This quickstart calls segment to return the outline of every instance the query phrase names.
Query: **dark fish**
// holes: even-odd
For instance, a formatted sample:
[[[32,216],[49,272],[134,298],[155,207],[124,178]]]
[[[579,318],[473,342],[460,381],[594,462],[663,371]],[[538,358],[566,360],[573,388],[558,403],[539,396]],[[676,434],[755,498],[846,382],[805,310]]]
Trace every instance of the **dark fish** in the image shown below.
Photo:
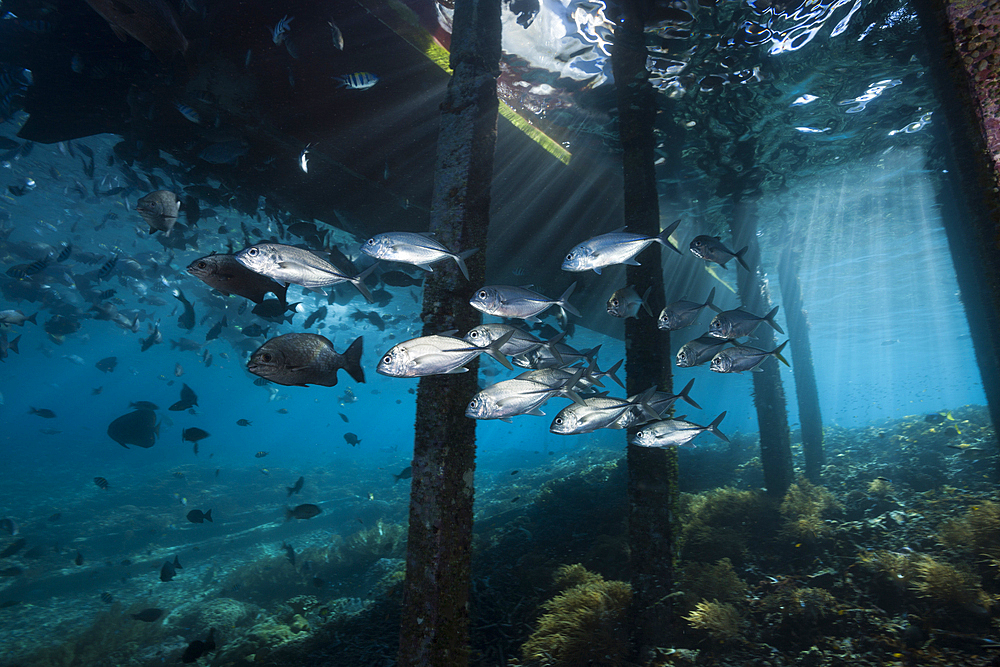
[[[346,432],[344,436],[345,441],[353,447],[360,443],[362,439],[359,439],[357,435],[351,432]]]
[[[211,509],[206,512],[200,510],[194,509],[187,513],[186,518],[193,523],[203,523],[204,521],[213,522],[211,514],[212,510]]]
[[[0,530],[7,532],[11,535],[17,535],[19,532],[19,526],[13,519],[9,518],[5,518],[0,521]]]
[[[304,477],[300,476],[296,482],[293,487],[286,487],[289,497],[293,494],[298,494],[302,488],[304,484]]]
[[[16,353],[19,353],[18,343],[21,338],[20,335],[8,342],[7,336],[5,332],[0,332],[0,361],[3,361],[9,354],[8,350],[12,350]]]
[[[252,309],[251,312],[265,320],[279,324],[286,322],[290,324],[294,316],[294,308],[300,304],[288,304],[278,299],[265,299]],[[285,312],[292,309],[291,313]]]
[[[82,565],[84,562],[84,558],[81,552],[78,551],[76,556],[74,560],[74,563],[78,566]]]
[[[108,592],[102,592],[100,596],[101,601],[107,604],[111,604],[114,600],[113,596]]]
[[[270,453],[266,451],[259,451],[255,453],[255,458],[262,458],[268,455]]]
[[[259,337],[266,336],[269,329],[269,327],[263,328],[258,324],[255,323],[249,326],[245,327],[240,331],[247,337]]]
[[[399,481],[403,479],[412,479],[412,466],[408,466],[403,469],[397,474],[393,474],[394,480],[394,484]]]
[[[100,489],[105,490],[109,488],[110,484],[105,478],[101,477],[95,477],[93,480],[94,482]]]
[[[689,246],[692,253],[698,257],[707,261],[719,263],[724,269],[727,262],[732,258],[736,258],[739,263],[748,271],[750,270],[743,258],[749,247],[745,247],[735,253],[727,249],[722,243],[720,237],[714,237],[706,235],[700,235],[691,241]]]
[[[516,469],[510,472],[512,473],[509,473],[513,476],[519,474],[520,471]]]
[[[362,352],[363,337],[358,337],[343,354],[337,353],[329,339],[317,334],[303,334],[293,333],[272,338],[251,355],[248,366],[250,372],[279,384],[290,386],[306,386],[310,384],[333,386],[337,383],[337,371],[343,367],[356,382],[364,382],[364,372],[360,364]]]
[[[316,321],[325,319],[327,315],[327,306],[322,306],[308,316],[303,324],[303,328],[310,328]]]
[[[253,382],[254,385],[263,387],[273,383],[266,379],[267,378],[257,377]]]
[[[183,569],[177,556],[175,556],[174,562],[166,561],[161,569],[160,576],[161,581],[168,582],[172,580],[176,575],[178,569]]]
[[[60,263],[68,259],[72,252],[72,243],[67,242],[63,247],[56,257],[56,262]]]
[[[286,556],[290,563],[295,567],[296,559],[296,555],[294,550],[292,546],[287,544],[283,542],[281,548],[286,551]]]
[[[216,646],[214,638],[214,628],[210,628],[210,630],[206,640],[195,640],[191,642],[185,650],[182,656],[182,662],[187,663],[193,663],[206,653],[216,651]]]
[[[924,418],[924,421],[931,424],[939,424],[945,421],[946,417],[938,413],[927,414]]]
[[[54,522],[59,521],[61,518],[61,514],[60,512],[56,512],[48,517],[48,521]]]
[[[162,60],[166,60],[175,54],[185,54],[189,45],[179,26],[179,18],[175,10],[164,0],[87,0],[88,4],[102,17],[108,22],[112,30],[122,41],[126,41],[126,35],[131,36],[145,46]]]
[[[208,432],[196,427],[190,427],[182,430],[182,442],[189,441],[195,443],[210,436]]]
[[[140,339],[141,347],[141,351],[144,352],[154,345],[162,343],[163,338],[157,324],[153,326],[148,337],[144,339]]]
[[[109,373],[114,371],[117,365],[117,357],[112,356],[112,357],[105,358],[99,361],[94,366],[103,372]]]
[[[0,552],[0,558],[6,558],[16,554],[23,549],[26,544],[26,539],[20,538],[13,542]],[[310,518],[308,517],[300,517],[303,518]]]
[[[149,401],[136,401],[129,403],[129,407],[138,410],[158,410],[159,408],[156,404]]]
[[[30,406],[29,414],[33,414],[43,418],[55,418],[56,414],[52,410],[44,408],[38,409]]]
[[[132,614],[130,615],[133,620],[137,620],[145,622],[154,622],[160,618],[163,614],[164,610],[156,608],[147,608],[136,614]]]
[[[244,426],[249,426],[253,423],[252,422],[246,419],[241,419],[236,421],[237,425]]]
[[[291,509],[286,508],[286,521],[293,519],[310,519],[318,515],[323,511],[316,504],[303,504]]]
[[[171,411],[183,411],[198,405],[198,398],[194,391],[189,388],[187,384],[183,384],[180,396],[180,400],[172,405],[168,409]]]
[[[206,342],[216,339],[220,335],[223,328],[228,326],[227,318],[224,314],[224,317],[211,328],[206,335]]]
[[[349,420],[347,416],[343,413],[338,413],[338,414],[346,424]]]
[[[196,318],[193,306],[186,298],[181,290],[177,289],[173,294],[174,298],[180,301],[183,305],[184,310],[178,318],[178,326],[186,330],[190,331],[195,327]]]
[[[273,293],[282,304],[286,303],[287,286],[252,271],[239,262],[230,254],[217,254],[199,258],[187,266],[187,271],[211,287],[227,295],[236,294],[259,304],[263,302],[267,293]]]
[[[114,270],[118,260],[117,254],[102,265],[102,267],[97,271],[96,277],[98,280],[102,280],[110,275]]]
[[[140,409],[116,418],[109,426],[107,430],[108,435],[122,446],[128,448],[129,444],[148,449],[154,445],[159,434],[159,426],[156,422],[156,415],[152,410]]]
[[[384,284],[395,287],[402,287],[417,286],[421,285],[423,281],[423,277],[414,277],[402,271],[394,270],[384,272],[379,276]]]
[[[171,350],[180,348],[183,351],[198,351],[204,346],[202,344],[187,338],[182,338],[178,341],[171,340]]]

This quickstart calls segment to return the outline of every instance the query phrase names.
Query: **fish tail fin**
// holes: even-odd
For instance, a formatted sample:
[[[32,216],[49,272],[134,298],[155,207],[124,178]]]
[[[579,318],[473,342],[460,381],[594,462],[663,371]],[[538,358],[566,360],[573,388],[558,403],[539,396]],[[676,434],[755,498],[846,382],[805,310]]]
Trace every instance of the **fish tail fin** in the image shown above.
[[[361,383],[365,382],[364,372],[360,362],[362,354],[363,342],[363,335],[355,339],[344,353],[344,368],[354,380]]]
[[[364,283],[364,280],[373,272],[377,265],[378,262],[374,263],[355,277],[348,279],[358,290],[364,297],[368,303],[373,303],[374,300],[368,288]]]
[[[291,509],[286,507],[285,512],[285,522],[287,522],[291,520],[294,516],[294,511]]]
[[[724,411],[705,429],[717,437],[729,443],[730,441],[727,436],[717,429],[728,412]]]
[[[465,260],[470,257],[478,251],[478,248],[472,248],[472,249],[464,251],[460,253],[452,255],[467,281],[470,280],[468,269],[466,265]]]
[[[603,377],[609,377],[623,388],[624,388],[624,385],[620,378],[616,375],[616,371],[620,368],[624,360],[622,359],[617,362],[606,371],[599,374]]]
[[[19,354],[18,344],[21,338],[21,335],[19,335],[11,341],[10,341],[9,345],[9,349]]]
[[[702,409],[700,405],[691,398],[688,394],[694,383],[693,377],[682,390],[678,396],[681,399],[685,401],[697,409]]]
[[[678,219],[671,224],[656,237],[656,241],[680,254],[682,254],[678,247],[670,241],[670,237],[679,225],[682,220]]]
[[[37,319],[38,312],[36,312],[25,320],[26,322],[30,322],[37,325],[36,317]]]
[[[703,307],[707,307],[716,312],[717,313],[723,312],[722,309],[717,306],[713,303],[716,291],[716,287],[713,287],[711,290]]]
[[[660,415],[649,403],[655,394],[657,389],[655,385],[646,390],[633,401],[633,405],[639,408],[646,417],[652,420],[660,419]]]
[[[788,362],[781,354],[781,352],[788,343],[790,341],[786,340],[785,342],[780,345],[774,350],[770,354],[772,355],[787,366],[791,366]]]
[[[645,291],[641,298],[641,305],[648,314],[653,318],[653,313],[647,300],[652,290],[652,285],[650,285]]]
[[[567,331],[563,331],[554,336],[543,345],[548,348],[557,362],[561,365],[563,365],[563,359],[561,353],[557,348],[557,343],[565,337]]]
[[[515,331],[509,331],[486,347],[481,349],[483,353],[488,354],[502,365],[509,370],[513,370],[511,363],[501,351],[501,349],[510,339]]]
[[[287,493],[287,497],[289,497],[293,494],[294,490],[294,487],[286,487]]]
[[[780,307],[781,306],[775,306],[764,318],[765,321],[780,334],[784,335],[784,332],[778,324],[774,321],[774,317],[777,313]]]
[[[212,511],[211,509],[204,513],[204,517],[207,521],[211,522],[215,523],[214,522],[211,515]]]
[[[577,282],[573,282],[564,292],[555,303],[563,310],[564,320],[566,317],[565,313],[568,312],[576,317],[580,317],[580,312],[567,301],[577,286]]]
[[[743,258],[749,249],[749,246],[745,246],[734,254],[734,258],[748,271],[752,271]]]

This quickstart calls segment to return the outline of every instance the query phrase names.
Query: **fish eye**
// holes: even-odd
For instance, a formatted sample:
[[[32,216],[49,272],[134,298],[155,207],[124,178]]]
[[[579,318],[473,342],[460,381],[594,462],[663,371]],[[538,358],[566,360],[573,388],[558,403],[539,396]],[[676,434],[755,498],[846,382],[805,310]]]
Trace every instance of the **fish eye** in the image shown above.
[[[563,419],[561,418],[556,418],[554,421],[554,423],[560,425],[563,423]]]
[[[376,242],[375,238],[371,238],[366,242],[370,245],[374,245]]]
[[[383,357],[382,361],[384,364],[388,364],[392,362],[392,355],[387,354]]]
[[[479,335],[477,331],[474,330],[469,333],[469,336],[473,338],[477,338]]]
[[[572,260],[574,256],[573,253],[569,253],[566,257],[567,260]]]
[[[487,298],[488,294],[485,290],[480,290],[477,296],[481,299],[483,299]]]
[[[613,299],[612,301],[612,305],[617,307],[619,304],[619,303],[618,299]]]
[[[207,265],[207,263],[203,261],[199,261],[197,265],[198,268],[205,268]]]
[[[252,257],[256,256],[258,254],[259,250],[255,247],[250,247],[252,248],[248,249],[247,254]]]
[[[265,353],[261,355],[261,359],[265,362],[271,362],[273,359],[273,355],[269,353]]]

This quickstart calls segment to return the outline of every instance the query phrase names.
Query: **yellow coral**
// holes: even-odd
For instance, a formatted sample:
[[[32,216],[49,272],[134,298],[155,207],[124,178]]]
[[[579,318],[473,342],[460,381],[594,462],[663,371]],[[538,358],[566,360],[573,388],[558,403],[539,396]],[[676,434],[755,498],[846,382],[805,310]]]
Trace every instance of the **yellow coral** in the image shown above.
[[[722,641],[729,641],[741,635],[745,623],[737,608],[731,604],[714,601],[710,602],[703,600],[696,605],[696,609],[683,618],[694,628],[707,631],[712,638]]]
[[[978,580],[974,575],[964,572],[949,564],[939,562],[928,556],[923,556],[915,565],[917,578],[910,584],[919,596],[933,599],[939,603],[956,604],[974,604],[980,602],[982,598]]]

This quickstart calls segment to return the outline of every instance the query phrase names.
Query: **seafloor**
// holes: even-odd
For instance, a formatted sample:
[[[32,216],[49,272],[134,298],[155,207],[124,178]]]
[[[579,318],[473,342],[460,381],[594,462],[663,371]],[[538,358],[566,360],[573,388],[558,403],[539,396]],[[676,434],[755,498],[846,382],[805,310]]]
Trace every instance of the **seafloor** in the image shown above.
[[[532,468],[479,476],[473,592],[471,664],[492,666],[679,665],[968,665],[1000,665],[1000,499],[997,494],[997,439],[984,407],[968,406],[945,413],[911,416],[860,429],[826,428],[822,486],[800,479],[782,500],[758,492],[762,477],[754,441],[744,435],[725,447],[709,442],[679,453],[683,488],[677,592],[666,601],[675,611],[672,633],[639,663],[629,661],[625,617],[629,598],[625,468],[620,451],[588,450]],[[198,665],[340,665],[356,667],[394,664],[405,544],[406,484],[395,484],[378,499],[347,494],[343,481],[331,477],[314,482],[327,497],[344,499],[340,520],[354,523],[353,530],[329,522],[307,532],[287,533],[296,561],[274,541],[285,539],[286,524],[261,521],[253,507],[241,507],[243,526],[230,527],[218,538],[183,544],[142,504],[124,505],[91,532],[119,530],[118,551],[91,565],[51,567],[52,554],[17,552],[0,563],[21,572],[0,580],[2,666],[146,666],[178,663],[190,641],[205,640],[213,627],[216,648],[198,659]],[[56,523],[79,521],[81,531],[93,499],[63,505]],[[162,562],[178,554],[185,567],[171,583],[155,576]],[[225,484],[196,499],[225,509]],[[151,606],[165,610],[155,623],[133,620],[131,615]],[[190,483],[181,469],[169,483]],[[64,564],[73,545],[55,551]],[[18,539],[4,535],[0,549]]]

